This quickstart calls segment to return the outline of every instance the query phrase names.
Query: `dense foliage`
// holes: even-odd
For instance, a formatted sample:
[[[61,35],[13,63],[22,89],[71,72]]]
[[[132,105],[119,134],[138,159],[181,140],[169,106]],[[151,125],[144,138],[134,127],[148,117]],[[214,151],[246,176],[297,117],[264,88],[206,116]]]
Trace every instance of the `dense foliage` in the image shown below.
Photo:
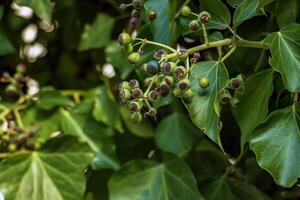
[[[300,175],[300,108],[298,94],[300,90],[300,2],[296,0],[130,0],[56,0],[8,0],[0,3],[0,160],[0,199],[11,200],[157,200],[242,199],[249,200],[276,199],[300,199],[299,179]]]

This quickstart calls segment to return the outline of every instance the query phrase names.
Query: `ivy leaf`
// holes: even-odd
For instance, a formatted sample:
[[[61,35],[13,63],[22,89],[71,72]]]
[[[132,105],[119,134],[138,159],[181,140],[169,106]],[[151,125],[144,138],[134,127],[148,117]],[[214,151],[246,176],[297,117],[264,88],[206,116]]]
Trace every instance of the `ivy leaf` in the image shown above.
[[[273,2],[274,1],[276,0],[260,0],[260,2],[258,8],[260,9]]]
[[[260,72],[253,75],[246,80],[245,87],[245,91],[244,95],[240,99],[240,105],[238,108],[234,109],[234,113],[237,121],[241,129],[241,148],[243,148],[246,142],[248,142],[250,135],[256,126],[262,122],[267,118],[269,101],[274,89],[273,84],[273,70],[266,70],[261,72]]]
[[[58,91],[56,90],[52,87],[45,87],[41,89],[39,101],[37,103],[37,107],[44,110],[50,110],[56,107],[70,107],[74,106],[74,105],[73,101],[68,98],[69,97],[64,96]]]
[[[96,120],[101,122],[117,130],[122,133],[124,131],[122,127],[121,120],[119,113],[118,106],[113,95],[109,89],[104,85],[103,85],[96,89],[98,94],[97,95],[94,101],[95,105],[94,103],[93,115]]]
[[[202,11],[206,11],[210,13],[211,15],[211,19],[206,26],[207,29],[214,29],[223,30],[229,27],[231,22],[231,16],[229,11],[227,7],[222,1],[218,0],[201,0],[200,9]]]
[[[299,105],[293,105],[288,107],[274,111],[269,116],[267,120],[256,128],[250,140],[250,147],[255,153],[259,166],[268,171],[273,177],[276,183],[285,187],[290,187],[297,182],[297,178],[300,178],[300,171],[299,167],[300,163],[300,126],[299,128],[300,120],[300,109]]]
[[[88,100],[83,102],[72,110],[68,111],[64,109],[60,109],[62,117],[61,124],[62,131],[67,134],[76,136],[82,140],[87,143],[94,152],[96,154],[96,158],[93,162],[94,169],[107,168],[119,169],[119,162],[116,155],[115,150],[115,146],[112,139],[112,135],[111,130],[98,122],[94,119],[92,114],[93,106],[93,101]]]
[[[229,4],[233,7],[237,7],[243,0],[227,0],[228,4]]]
[[[35,13],[38,17],[50,24],[51,23],[52,15],[52,8],[51,1],[49,0],[16,0],[16,3],[22,6],[26,6],[31,8]]]
[[[155,140],[158,147],[165,151],[168,151],[178,155],[182,155],[188,151],[196,140],[197,138],[197,132],[191,123],[182,115],[178,113],[175,113],[170,115],[160,122],[157,128],[155,136]],[[169,139],[172,138],[172,140]]]
[[[233,16],[233,26],[236,27],[242,23],[242,22],[247,20],[251,18],[257,14],[258,13],[257,11],[260,1],[261,0],[245,0],[241,2],[236,9]]]
[[[44,200],[67,200],[71,199],[76,200],[82,200],[86,185],[83,172],[84,168],[89,164],[92,158],[92,154],[87,152],[82,151],[78,148],[75,149],[62,151],[50,152],[36,152],[28,153],[3,160],[0,164],[0,188],[7,200],[16,200],[20,199],[25,200],[31,200],[35,199]]]
[[[129,162],[109,179],[109,188],[110,200],[131,200],[136,199],[159,200],[177,199],[192,200],[197,200],[202,199],[198,191],[196,181],[191,171],[183,161],[172,155],[166,154],[164,162],[160,163],[149,160],[135,160]]]
[[[17,52],[16,51],[14,47],[5,33],[1,27],[0,29],[0,44],[1,42],[0,49],[0,56],[2,56],[10,54]]]
[[[246,200],[263,200],[265,199],[263,194],[254,186],[246,183],[241,182],[236,179],[232,178],[228,178],[225,176],[220,176],[222,177],[218,179],[209,184],[204,188],[203,193],[206,199],[209,200],[227,199],[229,200],[233,199]]]
[[[114,23],[114,18],[108,15],[103,13],[99,13],[96,18],[92,25],[87,24],[85,25],[83,33],[82,33],[80,42],[79,47],[79,51],[89,50],[90,49],[101,48],[108,44],[110,40],[113,27]]]
[[[297,16],[298,16],[299,8],[300,4],[298,0],[279,0],[276,2],[275,9],[275,13],[274,15],[276,16],[277,22],[280,28],[282,28],[292,23],[296,22]]]
[[[285,85],[287,89],[291,92],[295,93],[300,92],[300,44],[300,24],[292,24],[285,27],[279,31],[269,34],[264,41],[269,45],[271,52],[272,56],[270,60],[270,64],[274,70],[279,72],[282,76]]]
[[[204,132],[207,136],[221,147],[220,135],[219,134],[221,127],[219,106],[219,102],[216,100],[218,92],[222,89],[225,88],[229,80],[228,73],[223,63],[215,61],[204,61],[196,64],[193,68],[190,75],[191,87],[195,95],[189,102],[185,102],[185,106],[186,106],[189,112],[191,118],[194,124]],[[210,82],[209,88],[201,89],[199,85],[199,80],[204,77],[207,77]]]

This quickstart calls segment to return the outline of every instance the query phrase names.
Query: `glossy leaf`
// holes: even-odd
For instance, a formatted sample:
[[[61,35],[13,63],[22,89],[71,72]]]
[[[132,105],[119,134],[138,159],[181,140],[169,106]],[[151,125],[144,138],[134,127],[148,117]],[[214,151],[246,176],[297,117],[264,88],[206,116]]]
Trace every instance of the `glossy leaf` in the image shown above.
[[[229,4],[233,7],[237,7],[243,0],[227,0],[228,4]]]
[[[197,132],[196,130],[190,122],[182,115],[178,113],[175,113],[163,119],[160,123],[157,128],[155,136],[155,140],[158,147],[165,151],[168,151],[178,155],[182,155],[188,151],[191,147],[193,143],[197,140]]]
[[[112,136],[111,129],[101,124],[94,119],[92,115],[93,105],[93,101],[85,101],[70,111],[64,109],[60,109],[62,117],[61,126],[63,132],[67,134],[76,136],[89,145],[96,155],[96,157],[93,162],[93,167],[97,169],[102,168],[108,168],[119,169],[119,163],[117,157],[115,153],[115,146],[111,137]]]
[[[96,89],[96,91],[97,95],[94,101],[95,105],[94,103],[93,115],[96,120],[101,122],[119,131],[119,132],[123,132],[124,131],[122,127],[121,120],[118,108],[118,104],[117,104],[113,95],[109,89],[107,89],[107,86],[103,85]]]
[[[221,89],[225,88],[228,82],[228,73],[223,63],[215,61],[204,61],[196,64],[193,68],[190,75],[191,87],[194,93],[194,97],[190,101],[186,101],[185,104],[189,112],[191,118],[194,124],[200,129],[212,140],[220,146],[221,146],[220,136],[219,133],[222,125],[220,121],[219,103],[217,99],[218,93]],[[205,89],[200,88],[199,84],[199,80],[204,77],[207,77],[210,82],[210,86]]]
[[[251,18],[257,14],[257,10],[260,2],[260,0],[245,0],[241,2],[236,9],[233,16],[233,23],[234,27],[236,27],[244,21],[247,20]]]
[[[260,0],[259,9],[264,7],[269,4],[275,1],[276,0]]]
[[[275,14],[279,27],[282,28],[292,23],[295,23],[300,9],[299,6],[300,6],[300,2],[297,0],[278,0],[277,2],[276,0],[275,10]]]
[[[16,51],[14,47],[10,41],[6,34],[3,30],[4,29],[0,28],[0,44],[1,42],[0,49],[0,56],[2,56],[10,54],[17,52]]]
[[[225,29],[229,27],[231,22],[231,15],[227,7],[222,1],[218,0],[201,0],[200,9],[202,11],[206,11],[210,13],[211,14],[211,18],[210,22],[206,25],[207,29],[217,29],[221,30]]]
[[[112,29],[114,24],[114,19],[110,16],[106,14],[102,13],[99,13],[96,17],[95,21],[90,25],[91,24],[86,24],[82,33],[80,42],[79,47],[79,51],[88,50],[90,49],[101,48],[108,44],[110,40],[111,36]]]
[[[163,163],[159,163],[155,161],[147,160],[137,160],[129,162],[115,174],[110,178],[109,184],[110,200],[141,200],[139,199],[156,200],[181,199],[190,200],[198,200],[202,199],[197,189],[196,181],[187,165],[182,160],[171,155],[166,155]]]
[[[44,20],[50,24],[51,23],[52,15],[52,8],[51,1],[49,0],[15,0],[17,4],[24,6],[30,7],[35,13],[37,16],[43,20]]]
[[[241,148],[248,142],[250,134],[251,134],[255,127],[266,119],[268,113],[269,101],[274,89],[273,84],[273,70],[266,70],[261,72],[260,72],[253,75],[246,80],[245,87],[245,91],[244,95],[240,99],[240,105],[238,108],[234,109],[234,113],[237,121],[241,129]]]
[[[292,24],[285,27],[279,31],[269,34],[265,40],[265,41],[270,47],[271,52],[272,56],[270,60],[270,63],[273,69],[281,74],[285,85],[287,89],[291,92],[300,92],[300,75],[299,77],[300,71],[300,33],[299,35],[300,28],[300,24]]]
[[[251,149],[255,152],[258,164],[263,168],[267,170],[273,177],[277,184],[286,187],[290,187],[297,182],[297,180],[300,176],[300,170],[298,166],[300,165],[300,130],[299,126],[300,122],[300,109],[299,105],[294,105],[278,110],[271,113],[267,120],[264,123],[257,127],[251,137],[250,144]]]
[[[83,196],[86,187],[84,174],[83,173],[84,168],[88,165],[92,158],[92,154],[85,152],[81,152],[77,147],[77,151],[40,152],[34,152],[16,156],[3,160],[0,164],[0,188],[7,200],[31,200],[35,199],[44,200],[81,200]]]

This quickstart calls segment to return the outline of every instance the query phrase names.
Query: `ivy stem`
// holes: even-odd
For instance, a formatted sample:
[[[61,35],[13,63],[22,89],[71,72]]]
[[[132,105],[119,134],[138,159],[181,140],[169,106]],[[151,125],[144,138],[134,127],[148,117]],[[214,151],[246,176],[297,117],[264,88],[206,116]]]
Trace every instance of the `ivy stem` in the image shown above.
[[[294,93],[293,102],[296,103],[298,102],[299,93]]]
[[[204,41],[205,39],[204,44],[208,46],[209,43],[208,36],[205,25],[202,23],[201,22],[201,26],[203,31]]]
[[[237,35],[238,40],[237,41],[237,46],[241,47],[245,47],[258,48],[267,49],[269,48],[267,44],[262,41],[252,41],[243,39],[238,36]]]
[[[155,75],[151,81],[151,82],[148,87],[144,94],[144,98],[147,98],[147,96],[151,89],[153,85],[157,78],[158,78],[162,75],[160,74],[156,74],[158,75]]]
[[[14,115],[16,119],[16,121],[19,127],[23,129],[24,127],[24,125],[20,115],[19,110],[15,107],[13,110]]]
[[[187,5],[188,5],[191,0],[186,0],[181,7],[177,12],[175,15],[175,18],[178,18],[180,16],[182,7],[186,6]]]
[[[147,40],[147,39],[136,38],[133,40],[141,41],[146,44],[149,44],[157,46],[170,50],[172,52],[176,52],[176,49],[174,49],[166,45],[156,42]]]
[[[221,61],[224,62],[228,57],[234,53],[237,47],[236,46],[235,44],[227,53],[227,55],[226,53],[224,57],[223,57]]]
[[[217,49],[219,57],[218,60],[219,62],[222,61],[223,52],[222,51],[222,47],[220,46],[218,46]]]

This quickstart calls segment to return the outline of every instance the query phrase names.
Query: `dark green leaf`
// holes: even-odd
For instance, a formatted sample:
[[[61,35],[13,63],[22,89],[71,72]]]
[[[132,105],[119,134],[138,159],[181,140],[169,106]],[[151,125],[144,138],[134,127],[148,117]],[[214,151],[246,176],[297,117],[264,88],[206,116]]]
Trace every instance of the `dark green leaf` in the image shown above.
[[[288,107],[272,112],[266,121],[255,129],[250,141],[250,145],[251,149],[255,152],[258,164],[263,168],[267,170],[273,177],[277,184],[286,187],[291,187],[297,180],[300,176],[300,168],[298,167],[300,164],[300,126],[299,128],[300,120],[300,109],[299,105],[293,105]]]
[[[227,0],[228,3],[233,7],[237,7],[243,0]]]
[[[15,53],[16,50],[15,50],[14,46],[13,46],[8,38],[2,28],[0,28],[0,44],[1,42],[0,49],[0,56],[2,56],[10,54]]]
[[[104,13],[99,13],[96,18],[92,25],[88,24],[85,25],[83,33],[82,33],[80,42],[79,47],[79,51],[89,50],[90,49],[101,48],[108,44],[110,40],[111,36],[112,29],[114,24],[114,19],[110,16]]]
[[[251,134],[255,127],[266,119],[268,112],[269,100],[273,92],[274,87],[273,86],[273,70],[266,70],[261,72],[260,72],[253,75],[246,80],[245,87],[245,91],[244,95],[240,98],[240,105],[238,108],[234,109],[234,113],[237,121],[241,129],[241,148],[243,148],[246,142],[248,142],[250,134]]]
[[[185,103],[186,106],[190,114],[190,116],[194,124],[200,129],[212,140],[220,146],[221,146],[220,136],[219,133],[221,128],[220,115],[220,106],[217,97],[218,92],[222,89],[226,87],[229,78],[228,73],[223,63],[215,61],[204,61],[196,64],[193,68],[190,75],[191,84],[191,88],[194,93],[194,97],[190,101]],[[210,82],[210,86],[205,89],[200,88],[199,84],[199,80],[204,77],[207,77]]]
[[[244,21],[249,19],[256,15],[258,13],[257,11],[259,4],[259,0],[244,0],[236,9],[234,13],[233,20],[233,26],[236,27]]]
[[[181,160],[175,157],[176,156],[166,155],[164,163],[159,163],[155,161],[147,160],[137,160],[127,163],[122,169],[112,176],[109,182],[110,200],[141,200],[139,199],[156,200],[181,199],[188,200],[200,200],[202,199],[197,189],[196,181],[192,173],[186,164]]]
[[[285,85],[289,91],[294,92],[300,92],[300,44],[300,24],[292,24],[285,27],[279,31],[269,34],[265,40],[266,43],[270,46],[272,57],[270,60],[270,63],[273,69],[281,74]]]
[[[276,1],[275,15],[277,20],[277,22],[280,28],[282,28],[292,23],[295,23],[298,15],[300,3],[299,0],[280,0]]]

